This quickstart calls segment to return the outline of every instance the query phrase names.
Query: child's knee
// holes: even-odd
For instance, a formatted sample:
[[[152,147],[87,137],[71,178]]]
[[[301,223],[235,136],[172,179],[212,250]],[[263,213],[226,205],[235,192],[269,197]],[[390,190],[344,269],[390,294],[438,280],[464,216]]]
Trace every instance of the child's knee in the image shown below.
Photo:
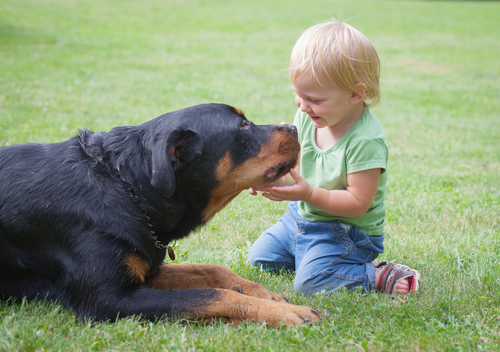
[[[270,266],[271,266],[271,262],[265,258],[262,254],[262,248],[254,244],[251,248],[248,255],[248,259],[252,267],[262,267],[264,271],[268,271]]]
[[[324,289],[323,284],[322,286],[320,282],[318,285],[318,280],[310,277],[308,278],[301,278],[297,276],[294,281],[294,288],[295,292],[306,295],[311,295]]]
[[[288,270],[295,270],[295,259],[288,252],[281,243],[272,236],[266,233],[264,233],[256,240],[250,249],[248,256],[250,264],[255,267],[261,267],[266,271],[279,271],[283,269]]]
[[[289,273],[293,272],[294,270],[293,266],[290,265],[286,263],[280,262],[266,261],[255,259],[254,260],[250,260],[251,265],[254,267],[261,268],[262,271],[269,272],[274,274]]]
[[[248,259],[251,265],[252,266],[256,267],[257,266],[256,261],[257,263],[257,256],[256,258],[257,253],[255,252],[257,252],[254,248],[254,246],[253,245],[250,249],[248,256]]]
[[[248,255],[248,259],[252,267],[262,267],[264,271],[268,271],[274,267],[275,263],[269,254],[263,251],[261,247],[255,245],[251,247],[251,248]]]

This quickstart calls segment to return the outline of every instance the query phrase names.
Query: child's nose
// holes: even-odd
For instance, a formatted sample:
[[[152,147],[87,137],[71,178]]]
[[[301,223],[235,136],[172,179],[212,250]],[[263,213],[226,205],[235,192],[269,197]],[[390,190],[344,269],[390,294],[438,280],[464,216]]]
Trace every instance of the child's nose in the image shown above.
[[[299,109],[303,112],[305,112],[309,110],[309,108],[307,104],[305,103],[304,99],[300,99],[300,97],[298,103]]]

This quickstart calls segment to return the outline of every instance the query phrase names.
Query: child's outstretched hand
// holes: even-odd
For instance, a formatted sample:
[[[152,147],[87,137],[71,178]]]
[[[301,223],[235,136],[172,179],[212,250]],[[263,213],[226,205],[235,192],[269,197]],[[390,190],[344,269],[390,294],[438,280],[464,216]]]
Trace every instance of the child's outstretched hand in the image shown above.
[[[304,178],[302,178],[294,169],[290,169],[290,174],[294,180],[295,184],[291,186],[282,186],[284,187],[272,186],[273,187],[267,186],[262,187],[259,190],[263,192],[262,195],[267,198],[274,201],[281,201],[285,200],[292,201],[299,201],[297,200],[307,201],[310,197],[312,193],[313,189]]]
[[[248,190],[250,194],[254,196],[258,194],[257,191],[263,191],[264,186],[260,186],[262,187],[257,187],[249,188]]]

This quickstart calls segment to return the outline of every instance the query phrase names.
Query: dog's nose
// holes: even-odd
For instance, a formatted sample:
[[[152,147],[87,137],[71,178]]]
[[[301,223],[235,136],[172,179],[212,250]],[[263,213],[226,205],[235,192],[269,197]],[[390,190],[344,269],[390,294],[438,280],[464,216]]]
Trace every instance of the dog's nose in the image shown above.
[[[297,128],[295,125],[280,123],[282,124],[278,125],[278,130],[284,131],[282,130],[284,130],[294,135],[298,135]]]

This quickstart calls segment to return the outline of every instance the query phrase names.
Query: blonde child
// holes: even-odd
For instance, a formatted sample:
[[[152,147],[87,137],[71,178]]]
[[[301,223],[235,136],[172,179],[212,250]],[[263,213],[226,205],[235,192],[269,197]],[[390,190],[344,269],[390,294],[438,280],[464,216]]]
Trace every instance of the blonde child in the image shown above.
[[[380,94],[379,83],[380,65],[377,53],[367,38],[360,32],[347,24],[332,20],[312,27],[305,31],[294,46],[291,56],[289,71],[298,110],[293,124],[297,126],[301,148],[300,165],[273,185],[249,190],[253,196],[260,190],[265,198],[275,201],[290,200],[289,211],[281,219],[262,234],[252,246],[249,255],[251,264],[270,271],[289,270],[295,272],[294,289],[308,295],[321,291],[330,293],[343,287],[352,290],[360,286],[363,291],[381,291],[391,294],[405,294],[419,289],[420,272],[400,264],[379,262],[375,259],[383,250],[385,208],[384,203],[387,175],[388,148],[382,128],[368,108],[378,103]]]

